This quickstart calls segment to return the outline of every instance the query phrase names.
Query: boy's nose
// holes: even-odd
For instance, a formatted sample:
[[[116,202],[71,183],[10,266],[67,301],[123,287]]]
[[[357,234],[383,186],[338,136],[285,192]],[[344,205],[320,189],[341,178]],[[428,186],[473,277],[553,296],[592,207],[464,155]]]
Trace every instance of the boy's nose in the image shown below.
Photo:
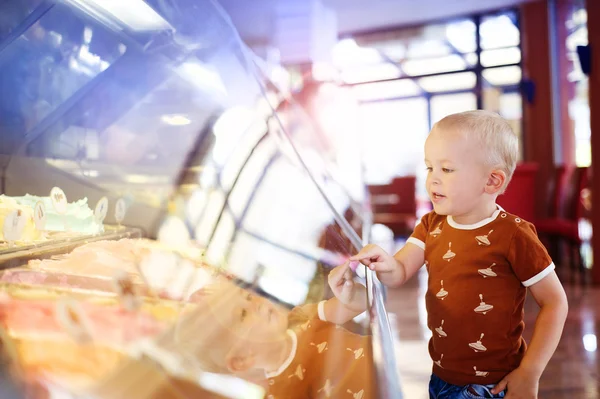
[[[438,176],[436,175],[430,175],[429,178],[429,183],[434,185],[438,185],[440,184],[440,180]]]

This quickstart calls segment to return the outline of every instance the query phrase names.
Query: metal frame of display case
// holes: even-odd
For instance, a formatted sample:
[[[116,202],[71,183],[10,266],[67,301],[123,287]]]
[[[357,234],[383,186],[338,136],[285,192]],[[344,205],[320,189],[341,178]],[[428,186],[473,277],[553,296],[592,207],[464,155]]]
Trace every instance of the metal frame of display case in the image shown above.
[[[393,334],[385,306],[385,288],[378,279],[375,272],[361,265],[365,269],[366,283],[371,332],[373,337],[372,344],[376,374],[378,378],[379,397],[387,399],[402,399],[403,396],[397,371]],[[334,215],[335,220],[341,228],[343,233],[349,238],[356,252],[369,242],[372,223],[372,215],[370,210],[367,206],[363,206],[363,236],[362,240],[346,219],[338,213],[321,186],[312,174],[309,168],[276,113],[271,116],[278,120],[279,124],[303,167],[324,199],[328,204]],[[262,87],[264,96],[267,88]]]

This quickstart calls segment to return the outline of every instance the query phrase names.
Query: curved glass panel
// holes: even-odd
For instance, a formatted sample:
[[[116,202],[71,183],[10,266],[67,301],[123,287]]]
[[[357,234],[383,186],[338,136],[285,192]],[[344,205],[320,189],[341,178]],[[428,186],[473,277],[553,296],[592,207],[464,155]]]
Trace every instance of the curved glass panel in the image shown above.
[[[337,116],[346,115],[352,104],[334,100],[345,95],[330,88],[317,88],[313,102],[287,98],[270,83],[215,2],[178,0],[118,1],[70,0],[61,3],[45,2],[23,17],[0,43],[1,82],[13,85],[14,101],[1,103],[3,141],[0,266],[0,337],[13,375],[31,392],[54,395],[68,393],[94,397],[195,397],[304,397],[340,394],[366,398],[400,397],[381,288],[362,266],[354,272],[344,261],[361,245],[362,232],[370,226],[364,213],[361,154],[344,147],[353,137],[351,117],[339,123]],[[311,124],[316,109],[327,109],[326,117]]]

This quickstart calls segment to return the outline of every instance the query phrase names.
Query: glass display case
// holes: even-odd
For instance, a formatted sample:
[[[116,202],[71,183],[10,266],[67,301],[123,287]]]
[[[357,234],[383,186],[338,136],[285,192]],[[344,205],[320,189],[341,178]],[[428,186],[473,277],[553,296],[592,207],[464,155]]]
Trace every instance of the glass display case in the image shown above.
[[[341,175],[336,148],[286,92],[275,85],[243,43],[218,3],[207,0],[130,0],[126,2],[87,0],[39,1],[5,1],[0,7],[0,156],[2,244],[0,248],[0,334],[6,373],[26,397],[241,397],[318,397],[401,398],[391,333],[383,302],[383,290],[373,273],[361,266],[354,270],[344,261],[368,240],[370,217],[358,167],[355,176]]]

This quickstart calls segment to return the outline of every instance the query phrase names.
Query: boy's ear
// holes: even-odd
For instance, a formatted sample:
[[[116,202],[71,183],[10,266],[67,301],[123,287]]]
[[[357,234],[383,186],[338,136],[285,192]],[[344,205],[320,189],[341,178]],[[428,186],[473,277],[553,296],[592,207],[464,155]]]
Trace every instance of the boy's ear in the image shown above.
[[[243,352],[242,351],[232,352],[226,356],[226,365],[229,371],[233,373],[242,373],[247,371],[253,368],[256,362],[256,357],[253,351],[248,350]]]
[[[499,169],[495,169],[490,172],[485,188],[485,192],[489,194],[495,194],[499,192],[504,186],[507,177],[505,172]]]

